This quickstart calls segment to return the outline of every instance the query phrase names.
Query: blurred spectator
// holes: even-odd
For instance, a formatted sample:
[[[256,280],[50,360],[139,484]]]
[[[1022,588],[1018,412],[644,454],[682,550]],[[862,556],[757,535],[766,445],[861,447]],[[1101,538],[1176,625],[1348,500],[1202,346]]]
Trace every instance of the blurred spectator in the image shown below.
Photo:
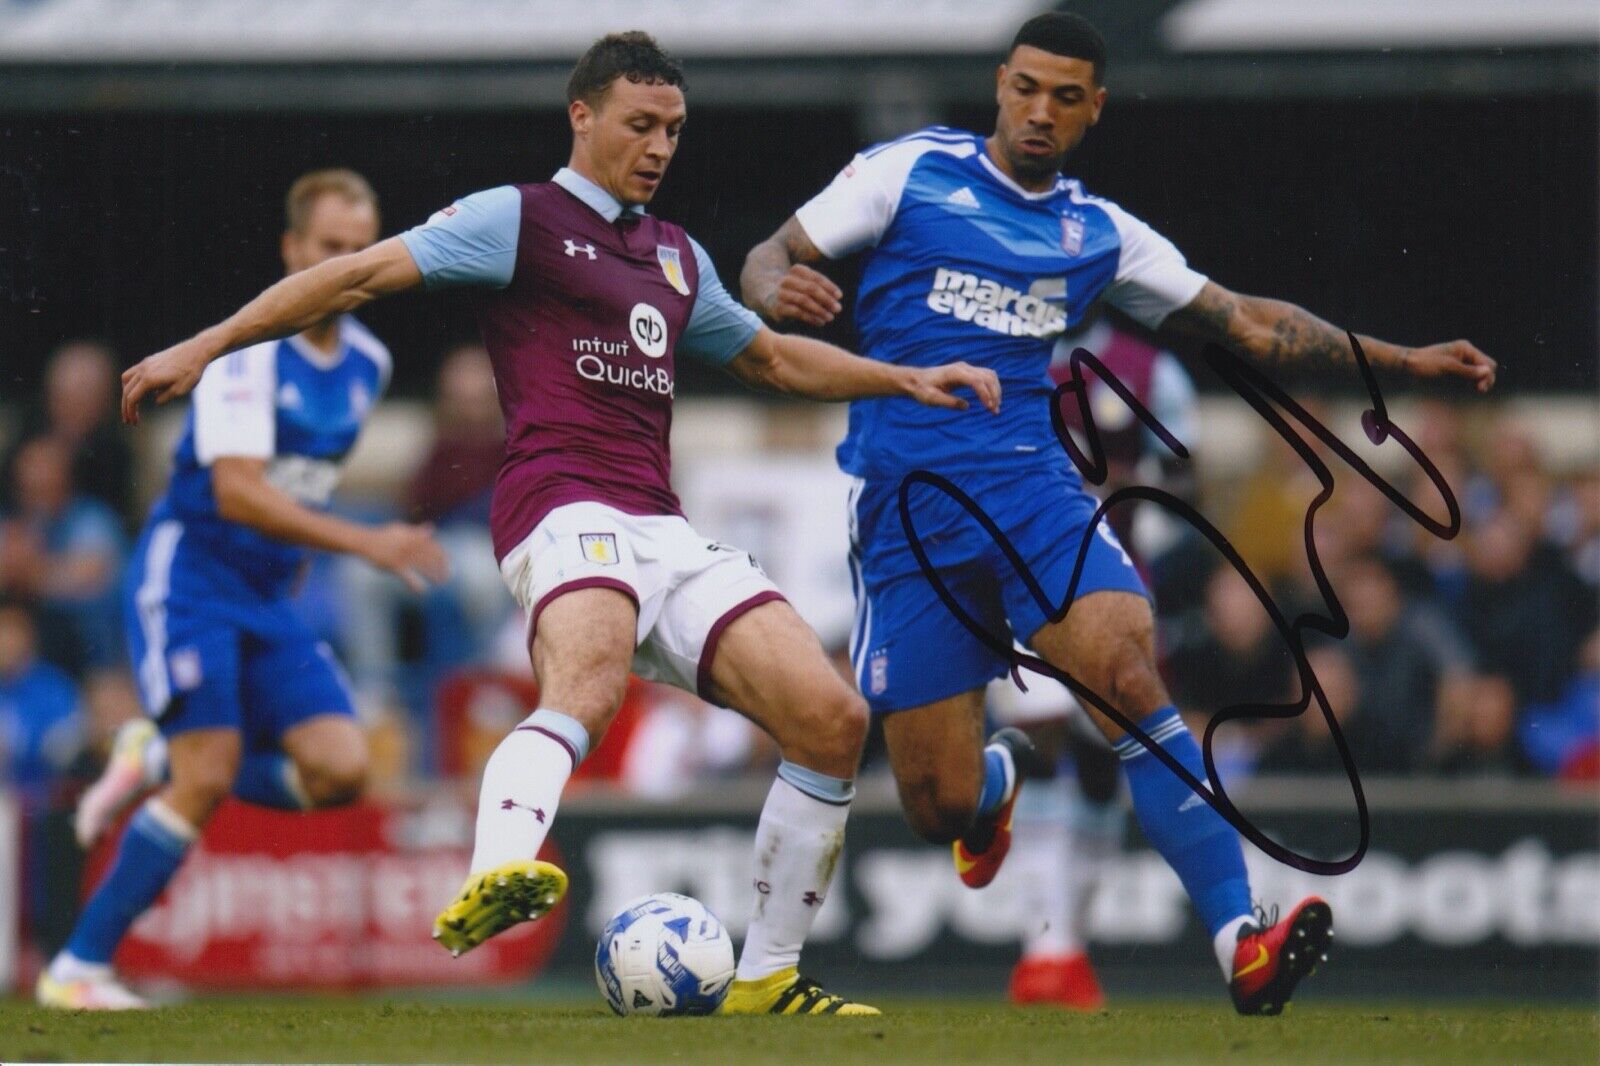
[[[1590,471],[1573,482],[1567,491],[1559,496],[1550,513],[1548,527],[1552,541],[1565,552],[1569,568],[1587,586],[1592,598],[1600,589],[1600,471]]]
[[[1471,675],[1467,649],[1447,621],[1418,604],[1407,605],[1398,582],[1386,564],[1374,555],[1351,559],[1331,579],[1351,625],[1346,647],[1361,693],[1357,712],[1350,722],[1348,738],[1360,769],[1382,772],[1408,771],[1421,763],[1430,751],[1437,704],[1445,693],[1458,697]]]
[[[391,577],[353,559],[339,564],[347,608],[343,643],[351,671],[361,689],[387,697],[404,695],[421,720],[435,683],[446,668],[484,660],[498,628],[513,607],[495,560],[488,524],[493,484],[504,453],[503,425],[489,357],[482,347],[471,343],[452,349],[439,370],[434,418],[436,435],[427,455],[412,478],[403,505],[407,521],[432,521],[452,567],[448,583],[419,597]]]
[[[133,486],[133,454],[118,414],[119,381],[116,357],[108,347],[95,341],[78,340],[61,345],[50,358],[45,375],[43,403],[29,404],[24,410],[20,432],[4,463],[9,490],[10,474],[23,444],[41,436],[53,436],[69,450],[73,480],[79,491],[108,505],[127,529],[134,525]]]
[[[1276,738],[1266,745],[1256,765],[1257,771],[1265,773],[1344,773],[1344,767],[1321,708],[1314,699],[1303,714],[1284,723]],[[1349,655],[1336,645],[1324,645],[1308,650],[1307,660],[1326,698],[1329,710],[1350,742],[1349,728],[1360,704],[1362,689]],[[1370,769],[1367,752],[1352,750],[1358,772]]]
[[[1524,521],[1508,509],[1498,512],[1468,534],[1467,555],[1469,574],[1458,616],[1475,649],[1483,670],[1508,677],[1520,703],[1557,700],[1573,669],[1578,642],[1587,630],[1583,614],[1594,605],[1582,603],[1581,587],[1556,548],[1538,543]]]
[[[1591,633],[1581,653],[1580,673],[1567,684],[1560,698],[1551,703],[1531,705],[1525,709],[1518,726],[1519,740],[1528,762],[1542,772],[1572,780],[1600,780],[1600,629]]]
[[[70,453],[66,445],[52,437],[37,437],[25,443],[18,452],[14,469],[13,510],[0,525],[0,591],[35,601],[46,633],[45,656],[73,673],[117,664],[122,658],[122,638],[116,591],[124,549],[121,527],[111,509],[100,500],[76,494],[71,479]]]
[[[71,837],[70,812],[73,793],[72,769],[82,754],[85,729],[76,690],[69,677],[37,656],[34,623],[25,605],[13,598],[0,598],[0,786],[8,786],[20,799],[24,846],[25,925],[45,951],[53,951],[65,940],[75,915],[82,856]]]
[[[1433,769],[1452,774],[1475,772],[1511,773],[1522,768],[1510,742],[1517,715],[1517,700],[1511,684],[1502,676],[1493,675],[1473,679],[1466,698],[1441,703],[1430,759]]]
[[[79,755],[85,732],[76,688],[68,675],[38,658],[34,621],[23,603],[12,598],[0,599],[0,767],[4,780],[19,792],[27,809],[42,810],[59,778]]]
[[[1216,568],[1207,584],[1204,614],[1197,628],[1189,625],[1190,638],[1175,644],[1168,659],[1176,700],[1187,711],[1207,717],[1225,707],[1244,703],[1281,702],[1291,698],[1293,689],[1293,664],[1284,638],[1273,628],[1270,617],[1241,574],[1227,564]]]

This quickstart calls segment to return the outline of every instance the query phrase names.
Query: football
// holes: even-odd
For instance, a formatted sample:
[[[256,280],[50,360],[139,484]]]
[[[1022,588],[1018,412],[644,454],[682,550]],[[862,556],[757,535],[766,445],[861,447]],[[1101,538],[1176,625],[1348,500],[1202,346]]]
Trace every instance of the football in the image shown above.
[[[735,975],[735,962],[732,941],[723,924],[697,899],[673,893],[656,893],[631,903],[608,922],[599,938],[595,960],[596,981],[609,1006],[617,1015],[709,1015],[720,1006]]]

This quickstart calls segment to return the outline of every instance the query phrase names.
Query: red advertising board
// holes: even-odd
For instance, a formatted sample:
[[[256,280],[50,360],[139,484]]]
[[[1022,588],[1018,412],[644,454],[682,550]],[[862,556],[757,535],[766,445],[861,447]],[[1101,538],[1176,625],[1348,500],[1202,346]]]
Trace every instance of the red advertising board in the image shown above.
[[[539,922],[515,928],[455,960],[431,939],[433,917],[462,885],[470,859],[471,805],[450,794],[435,794],[424,804],[403,808],[367,802],[342,809],[299,815],[260,809],[231,800],[221,808],[157,905],[135,924],[115,962],[132,979],[162,978],[202,987],[357,987],[512,983],[530,979],[552,953],[566,917],[564,904]],[[103,873],[112,848],[98,850],[88,883]],[[559,862],[548,846],[543,857]]]

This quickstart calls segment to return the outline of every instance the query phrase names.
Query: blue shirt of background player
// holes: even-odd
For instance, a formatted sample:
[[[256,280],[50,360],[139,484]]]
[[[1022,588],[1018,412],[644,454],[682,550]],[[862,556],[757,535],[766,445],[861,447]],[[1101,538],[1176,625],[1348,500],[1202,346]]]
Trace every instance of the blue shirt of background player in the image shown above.
[[[213,490],[210,467],[217,458],[239,457],[265,460],[267,481],[308,507],[326,508],[341,473],[343,463],[390,378],[391,362],[387,348],[352,317],[340,319],[336,351],[321,353],[299,337],[267,342],[237,351],[208,367],[197,387],[185,427],[176,449],[170,487],[152,511],[151,524],[174,519],[182,526],[175,559],[171,561],[171,595],[181,598],[226,599],[279,598],[286,595],[307,551],[220,517]]]
[[[51,787],[77,756],[82,746],[83,725],[75,685],[62,671],[35,658],[10,675],[0,674],[0,772],[0,781],[7,781],[18,790],[29,808],[39,810],[48,798]]]
[[[837,454],[844,471],[868,479],[896,479],[911,471],[1013,471],[1020,464],[1062,465],[1047,407],[1053,387],[1046,373],[1055,339],[1081,321],[1093,301],[1102,297],[1151,329],[1195,297],[1207,279],[1189,268],[1174,245],[1117,205],[1086,193],[1077,181],[1060,177],[1052,188],[1038,193],[1023,190],[988,159],[982,137],[967,131],[933,126],[858,154],[828,187],[795,213],[812,243],[830,259],[869,249],[857,298],[856,319],[865,355],[891,363],[927,367],[958,360],[991,368],[1000,376],[1005,400],[997,417],[976,406],[958,412],[876,398],[851,402],[848,434]]]
[[[462,286],[504,288],[512,280],[521,225],[522,195],[514,186],[502,186],[472,194],[455,203],[452,213],[437,212],[429,221],[400,235],[430,290]],[[759,318],[728,295],[705,248],[691,237],[690,242],[698,265],[699,285],[689,323],[674,350],[723,367],[748,345],[762,327]],[[640,206],[625,207],[601,187],[569,168],[562,167],[552,179],[612,223],[626,210],[643,213]]]

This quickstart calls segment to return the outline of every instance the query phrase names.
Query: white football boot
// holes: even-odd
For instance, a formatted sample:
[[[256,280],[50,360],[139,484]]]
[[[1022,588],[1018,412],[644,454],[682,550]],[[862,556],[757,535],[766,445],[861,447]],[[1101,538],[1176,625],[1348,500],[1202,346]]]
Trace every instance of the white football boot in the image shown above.
[[[36,1000],[41,1006],[72,1010],[114,1011],[148,1009],[150,1004],[117,981],[109,966],[93,966],[70,959],[65,966],[59,959],[40,974],[36,986]]]
[[[130,805],[144,793],[161,783],[166,771],[166,745],[153,721],[140,717],[127,722],[118,730],[107,765],[99,778],[82,796],[75,812],[74,829],[78,843],[86,850],[90,849]]]

